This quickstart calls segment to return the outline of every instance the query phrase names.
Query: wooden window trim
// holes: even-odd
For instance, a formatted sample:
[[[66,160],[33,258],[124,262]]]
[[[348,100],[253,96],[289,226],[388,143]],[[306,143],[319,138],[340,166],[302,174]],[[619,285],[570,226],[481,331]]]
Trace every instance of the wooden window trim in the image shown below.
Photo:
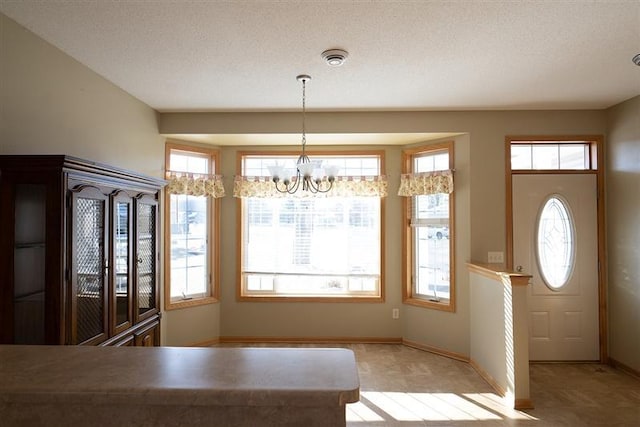
[[[210,276],[209,295],[203,297],[171,302],[171,252],[170,243],[171,239],[170,202],[170,196],[166,188],[164,192],[165,199],[164,210],[164,309],[167,311],[217,303],[219,302],[220,282],[220,199],[214,199],[209,203],[214,212],[213,216],[210,220],[211,228],[210,232],[212,237],[209,243],[209,254]],[[220,154],[218,150],[214,149],[185,144],[168,140],[165,144],[165,169],[168,169],[171,151],[180,151],[204,154],[209,157],[209,167],[210,173],[215,173],[220,163]]]
[[[442,311],[455,312],[456,308],[456,289],[455,272],[456,268],[455,255],[455,190],[450,194],[449,203],[449,218],[450,296],[448,300],[437,302],[428,300],[414,295],[412,277],[414,268],[412,233],[410,225],[410,197],[402,197],[402,260],[402,296],[404,304]],[[413,147],[402,151],[402,173],[411,173],[413,169],[413,159],[415,155],[447,151],[449,158],[449,168],[453,171],[455,163],[453,141],[438,143]]]

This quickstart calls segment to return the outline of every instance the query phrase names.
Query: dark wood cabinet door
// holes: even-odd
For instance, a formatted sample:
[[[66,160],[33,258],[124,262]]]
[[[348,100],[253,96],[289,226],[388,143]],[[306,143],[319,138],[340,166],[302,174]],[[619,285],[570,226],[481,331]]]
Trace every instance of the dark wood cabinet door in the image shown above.
[[[136,199],[135,209],[136,215],[135,227],[136,233],[135,251],[136,255],[135,282],[136,302],[135,311],[137,322],[145,319],[158,312],[159,301],[158,290],[158,264],[159,260],[158,243],[158,205],[156,199],[148,195],[144,195]]]
[[[112,264],[109,277],[110,288],[110,335],[113,336],[127,329],[132,326],[133,286],[132,261],[134,233],[133,228],[133,199],[125,192],[119,191],[111,195],[111,212],[110,249]]]
[[[108,335],[108,314],[107,310],[108,292],[108,283],[107,279],[109,266],[107,249],[108,245],[108,210],[109,198],[97,188],[92,186],[79,185],[71,190],[70,224],[72,241],[70,259],[71,268],[70,309],[71,344],[96,344],[106,339]]]
[[[135,333],[135,346],[145,346],[150,347],[155,346],[159,346],[160,336],[160,325],[158,321],[154,321],[146,327]]]

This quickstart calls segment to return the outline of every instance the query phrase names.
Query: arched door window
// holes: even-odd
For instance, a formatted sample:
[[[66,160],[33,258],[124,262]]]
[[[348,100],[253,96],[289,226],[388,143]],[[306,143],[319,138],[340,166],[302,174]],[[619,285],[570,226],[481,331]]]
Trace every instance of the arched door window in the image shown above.
[[[563,287],[569,280],[573,271],[575,255],[575,229],[573,217],[568,204],[561,196],[554,194],[547,198],[540,211],[536,228],[536,251],[539,270],[545,284],[554,291]]]

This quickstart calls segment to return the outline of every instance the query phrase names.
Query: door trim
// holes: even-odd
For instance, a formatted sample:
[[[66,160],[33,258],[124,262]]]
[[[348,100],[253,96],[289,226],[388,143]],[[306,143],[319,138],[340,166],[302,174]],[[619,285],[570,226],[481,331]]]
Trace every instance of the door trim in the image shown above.
[[[513,195],[512,178],[514,174],[596,174],[597,190],[597,235],[598,257],[598,311],[599,333],[599,354],[601,363],[608,363],[608,339],[606,274],[607,268],[605,237],[604,175],[605,171],[604,152],[604,137],[600,135],[526,136],[514,136],[506,135],[505,140],[505,170],[506,192],[506,265],[507,269],[513,269]],[[540,170],[512,171],[511,166],[511,144],[518,141],[534,142],[567,141],[582,141],[589,142],[591,146],[591,168],[587,170]]]

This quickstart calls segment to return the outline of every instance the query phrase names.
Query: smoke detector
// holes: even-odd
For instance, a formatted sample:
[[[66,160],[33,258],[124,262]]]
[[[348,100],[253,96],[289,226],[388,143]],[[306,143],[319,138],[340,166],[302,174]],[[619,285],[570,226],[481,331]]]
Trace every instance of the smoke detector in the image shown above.
[[[329,66],[333,67],[337,67],[343,65],[345,61],[348,56],[348,52],[344,50],[340,49],[330,49],[322,52],[322,57]]]
[[[636,65],[640,66],[640,54],[635,55],[632,59],[632,60]]]

